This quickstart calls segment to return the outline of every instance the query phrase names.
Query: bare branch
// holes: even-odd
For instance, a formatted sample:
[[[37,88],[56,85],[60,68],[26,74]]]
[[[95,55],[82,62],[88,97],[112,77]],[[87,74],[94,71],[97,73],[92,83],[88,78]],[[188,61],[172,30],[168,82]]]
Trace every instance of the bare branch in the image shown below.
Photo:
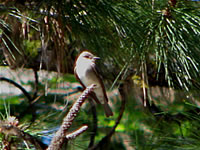
[[[20,85],[14,81],[5,77],[0,77],[0,81],[5,81],[13,85],[21,90],[23,94],[27,97],[29,103],[31,103],[32,99],[29,93]]]
[[[82,105],[84,101],[94,89],[95,85],[93,83],[92,85],[88,87],[84,90],[82,94],[78,99],[73,105],[69,111],[67,115],[64,119],[62,124],[60,128],[56,133],[53,138],[50,145],[49,146],[47,150],[59,150],[61,147],[64,141],[66,133],[71,126]]]
[[[33,97],[32,99],[34,100],[37,96],[38,91],[39,87],[38,84],[39,86],[39,82],[38,77],[39,79],[37,69],[33,69],[35,80],[35,86],[34,84],[35,87]]]
[[[70,133],[66,135],[66,139],[70,140],[74,139],[79,135],[88,129],[88,126],[86,125],[83,126],[73,132]]]

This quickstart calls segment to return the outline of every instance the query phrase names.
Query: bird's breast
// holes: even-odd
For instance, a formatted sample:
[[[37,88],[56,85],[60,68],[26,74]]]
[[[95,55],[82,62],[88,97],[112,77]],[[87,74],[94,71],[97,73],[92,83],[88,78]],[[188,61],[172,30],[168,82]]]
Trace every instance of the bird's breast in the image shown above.
[[[102,87],[101,88],[101,84],[98,78],[98,77],[94,71],[92,67],[92,65],[87,65],[86,63],[83,65],[76,65],[76,71],[77,75],[81,81],[85,86],[86,87],[90,86],[91,84],[95,84],[96,86],[94,90],[94,92],[96,95],[99,101],[103,104],[105,102],[104,98],[105,99]]]

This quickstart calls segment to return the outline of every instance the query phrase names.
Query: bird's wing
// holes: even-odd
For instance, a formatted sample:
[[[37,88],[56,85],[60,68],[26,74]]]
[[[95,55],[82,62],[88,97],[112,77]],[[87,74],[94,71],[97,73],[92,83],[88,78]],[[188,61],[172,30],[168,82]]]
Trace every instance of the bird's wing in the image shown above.
[[[86,87],[82,82],[78,76],[76,70],[76,66],[74,69],[74,73],[76,78],[80,83],[85,90]],[[92,98],[96,101],[96,103],[100,104],[100,102],[96,96],[97,95],[93,92],[90,93],[90,94]]]
[[[100,75],[99,76],[98,67],[97,69],[95,62],[92,66],[92,68],[96,75],[101,85],[105,99],[108,103],[108,99],[105,88],[103,81]]]
[[[74,74],[76,78],[80,83],[85,90],[86,87],[82,82],[78,76],[76,70],[76,66],[74,69]]]

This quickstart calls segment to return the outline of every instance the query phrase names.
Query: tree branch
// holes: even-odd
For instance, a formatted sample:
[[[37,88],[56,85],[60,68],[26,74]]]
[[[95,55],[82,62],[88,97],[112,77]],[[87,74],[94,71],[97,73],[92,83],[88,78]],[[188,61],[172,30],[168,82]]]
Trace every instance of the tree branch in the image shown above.
[[[88,126],[86,125],[83,126],[73,132],[70,133],[66,135],[66,139],[69,140],[75,139],[77,136],[84,132],[88,129]]]
[[[49,146],[47,150],[57,150],[61,149],[63,143],[66,138],[65,139],[66,133],[71,126],[81,107],[84,101],[94,89],[95,85],[93,83],[91,86],[87,87],[78,99],[73,105],[69,111],[67,115],[64,119],[62,124],[60,128],[56,133],[53,138],[50,145]]]
[[[32,99],[34,100],[37,96],[39,86],[38,88],[38,86],[39,82],[38,77],[37,69],[35,69],[33,68],[34,75],[35,79],[35,83],[34,87],[35,85],[34,89],[35,87],[33,97]]]
[[[21,90],[23,94],[27,97],[29,103],[31,103],[32,99],[29,93],[20,85],[14,81],[5,77],[0,77],[0,81],[5,81],[13,85]]]
[[[47,148],[47,146],[38,140],[36,139],[31,135],[23,131],[16,126],[6,122],[7,121],[0,121],[0,132],[4,133],[6,136],[10,135],[14,135],[18,137],[19,138],[23,139],[28,142],[32,144],[39,150],[45,150],[43,149]]]

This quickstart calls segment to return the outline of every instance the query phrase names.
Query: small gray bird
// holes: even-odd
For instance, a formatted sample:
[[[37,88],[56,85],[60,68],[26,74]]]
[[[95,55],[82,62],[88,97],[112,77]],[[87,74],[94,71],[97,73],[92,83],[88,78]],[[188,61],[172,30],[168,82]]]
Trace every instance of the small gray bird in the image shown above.
[[[95,61],[97,59],[99,59],[100,58],[93,55],[93,54],[87,51],[82,51],[84,52],[81,52],[77,59],[75,63],[74,72],[76,77],[79,81],[81,85],[82,85],[84,89],[92,84],[95,84],[96,86],[94,90],[91,94],[91,96],[98,104],[102,104],[104,108],[105,113],[107,117],[112,116],[113,116],[112,110],[108,104],[108,100],[103,82],[99,75],[99,74],[97,71]]]

